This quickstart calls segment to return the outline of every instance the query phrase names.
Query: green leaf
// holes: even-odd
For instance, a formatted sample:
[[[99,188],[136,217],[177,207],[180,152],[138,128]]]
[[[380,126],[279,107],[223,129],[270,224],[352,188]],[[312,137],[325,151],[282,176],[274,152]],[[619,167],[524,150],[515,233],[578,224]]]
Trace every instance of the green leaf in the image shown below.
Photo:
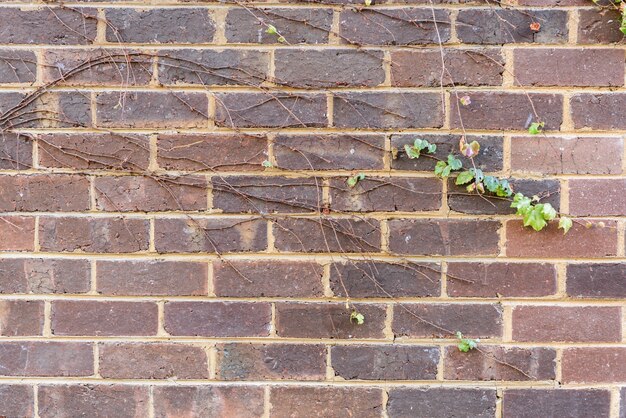
[[[545,125],[545,123],[543,122],[534,122],[529,126],[528,131],[531,135],[536,135],[542,132],[543,128]]]
[[[278,34],[278,32],[275,26],[270,24],[268,24],[265,32],[268,34],[270,34],[274,35]]]
[[[262,166],[266,168],[270,168],[274,166],[272,164],[269,160],[265,160],[262,162]]]
[[[365,179],[366,177],[364,173],[359,173],[355,176],[359,182],[360,181],[361,181]]]
[[[516,215],[524,215],[529,212],[532,208],[532,203],[531,199],[525,196],[521,193],[517,193],[514,197],[513,201],[511,204],[511,208],[516,208],[517,210]]]
[[[456,332],[456,336],[458,340],[457,346],[460,351],[463,352],[467,352],[471,350],[472,349],[476,349],[478,345],[479,339],[474,339],[464,338],[461,332]]]
[[[510,197],[513,193],[513,191],[508,181],[506,180],[501,180],[498,185],[496,189],[496,195],[500,197]]]
[[[455,184],[458,185],[462,185],[466,184],[470,182],[474,179],[474,174],[470,171],[464,171],[459,174],[456,179]]]
[[[444,169],[448,167],[447,163],[444,161],[438,161],[435,167],[434,172],[436,176],[440,177],[444,177],[443,174]]]
[[[471,168],[469,171],[473,173],[474,177],[478,183],[482,182],[484,179],[484,175],[482,170],[477,168]]]
[[[350,320],[351,322],[355,322],[359,325],[363,325],[365,321],[365,319],[364,315],[356,311],[352,311],[351,315],[350,316]]]
[[[409,146],[411,145],[405,144],[407,145],[404,145],[405,152],[407,155],[409,159],[414,159],[419,158],[420,154],[420,151],[414,147]]]
[[[485,176],[483,182],[488,191],[495,193],[500,183],[498,179],[496,177],[492,176]]]
[[[417,139],[414,140],[414,147],[421,151],[422,150],[428,147],[429,144],[428,141],[417,138]]]
[[[462,164],[461,160],[455,157],[454,155],[450,154],[448,157],[448,165],[450,166],[451,170],[458,170],[462,168]]]
[[[549,221],[555,219],[557,214],[556,210],[554,209],[550,203],[545,203],[542,210],[542,214],[545,220]]]
[[[542,230],[547,224],[542,212],[544,204],[539,204],[535,206],[531,210],[527,212],[523,215],[524,225],[526,227],[530,226],[536,231]]]
[[[372,4],[372,0],[364,0],[365,7],[366,6],[370,6]]]
[[[437,148],[437,145],[435,144],[429,144],[428,147],[428,153],[432,154],[436,152]]]
[[[561,216],[559,220],[559,223],[558,228],[563,229],[565,235],[569,231],[573,224],[573,221],[569,217]]]

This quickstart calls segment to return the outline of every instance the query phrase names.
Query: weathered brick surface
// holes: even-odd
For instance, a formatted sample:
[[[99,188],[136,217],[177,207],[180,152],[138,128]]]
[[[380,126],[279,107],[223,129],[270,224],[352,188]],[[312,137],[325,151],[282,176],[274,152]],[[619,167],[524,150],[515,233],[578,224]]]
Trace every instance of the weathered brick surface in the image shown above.
[[[626,123],[621,115],[620,110],[626,106],[626,94],[618,93],[608,93],[598,94],[582,93],[573,96],[570,101],[573,122],[576,128],[589,128],[601,130],[621,129],[622,130],[626,128]]]
[[[173,386],[162,386],[154,388],[154,407],[155,417],[162,418],[168,418],[173,416],[190,417],[255,417],[262,416],[264,409],[264,393],[263,388],[251,386],[187,386],[179,384]]]
[[[387,409],[390,416],[399,417],[418,417],[422,418],[433,417],[441,418],[452,416],[460,411],[469,416],[485,418],[494,416],[496,407],[496,392],[492,389],[441,388],[401,388],[390,389],[387,405]]]
[[[10,385],[4,384],[0,386],[0,414],[6,416],[20,416],[24,417],[33,415],[34,411],[34,391],[32,387],[27,385]]]
[[[570,210],[573,215],[592,216],[601,216],[622,215],[626,215],[626,201],[623,194],[626,190],[626,180],[622,179],[616,180],[606,180],[586,179],[584,180],[572,180],[570,184]]]
[[[44,308],[42,301],[30,301],[16,300],[14,301],[0,301],[0,336],[34,336],[41,335],[43,330]]]
[[[13,216],[6,216],[1,218],[0,225],[0,235],[4,238],[0,243],[0,251],[34,251],[35,229],[35,217]]]
[[[370,388],[346,388],[318,387],[275,387],[270,390],[270,398],[272,403],[271,416],[279,418],[292,416],[294,411],[301,411],[300,417],[331,416],[339,411],[347,416],[356,416],[368,418],[378,417],[382,408],[382,389]]]
[[[35,175],[33,176],[0,176],[0,210],[10,212],[22,211],[26,212],[39,211],[83,211],[89,209],[89,182],[86,177],[78,176],[54,175]]]
[[[7,294],[13,293],[22,294],[33,293],[31,294],[64,293],[77,294],[89,291],[90,285],[90,263],[86,260],[52,259],[44,259],[30,258],[28,259],[6,259],[0,260],[0,293]]]
[[[564,351],[562,364],[563,372],[563,381],[566,383],[599,383],[620,382],[626,380],[626,349],[623,347],[591,347],[587,348],[569,348]]]
[[[610,392],[606,390],[583,389],[579,390],[567,389],[556,390],[534,389],[508,389],[504,391],[503,412],[504,416],[526,417],[547,416],[555,416],[566,410],[572,416],[589,416],[606,417],[610,416]]]
[[[5,49],[0,49],[0,57],[2,57],[0,61],[0,84],[27,83],[32,83],[36,81],[37,63],[35,54],[31,51],[25,51]]]
[[[567,294],[573,297],[594,298],[621,298],[626,296],[626,289],[623,285],[623,280],[626,275],[626,264],[620,263],[606,263],[586,264],[572,264],[567,267]]]
[[[623,40],[623,36],[619,31],[620,22],[619,13],[615,10],[608,9],[604,10],[591,9],[587,10],[583,9],[578,11],[578,17],[579,21],[578,30],[578,42],[581,44],[607,44],[619,42]]]
[[[23,169],[29,169],[32,165],[32,143],[27,137],[20,135],[8,133],[3,133],[0,137],[0,169],[18,170]]]
[[[1,342],[0,347],[0,376],[38,376],[43,377],[66,376],[70,377],[81,376],[89,376],[93,374],[93,348],[91,344],[70,342],[53,342],[34,341],[30,342]]]

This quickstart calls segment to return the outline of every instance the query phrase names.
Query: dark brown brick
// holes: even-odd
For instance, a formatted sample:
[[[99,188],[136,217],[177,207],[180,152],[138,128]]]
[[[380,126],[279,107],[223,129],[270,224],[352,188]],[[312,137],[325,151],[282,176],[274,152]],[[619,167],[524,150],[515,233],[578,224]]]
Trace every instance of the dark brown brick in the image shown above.
[[[84,293],[90,290],[90,263],[86,260],[52,259],[32,259],[8,259],[0,260],[0,293],[36,294],[57,293]]]
[[[26,93],[6,92],[0,92],[0,116],[3,127],[2,131],[7,131],[7,128],[17,127],[24,128],[32,128],[41,126],[41,116],[37,109],[42,101],[41,98],[34,100],[26,100]],[[44,96],[49,100],[49,95]]]
[[[271,316],[271,308],[269,303],[260,302],[168,302],[165,305],[165,328],[171,335],[180,336],[233,337],[264,337],[269,335]]]
[[[0,170],[21,170],[30,168],[32,165],[32,141],[26,136],[7,132],[0,134]]]
[[[332,346],[331,351],[332,366],[336,375],[347,380],[357,379],[362,380],[434,380],[437,376],[437,367],[439,360],[439,351],[438,347],[414,346],[394,346],[351,345],[347,346]]]
[[[383,305],[361,305],[357,304],[354,308],[365,317],[365,323],[361,325],[357,324],[350,320],[351,311],[342,303],[276,303],[276,328],[278,336],[283,337],[319,339],[323,338],[340,339],[365,338],[384,338],[383,332],[386,313]]]
[[[340,410],[343,416],[350,417],[370,418],[379,417],[382,409],[382,389],[373,388],[317,387],[271,387],[270,394],[271,409],[270,413],[272,417],[281,418],[293,417],[294,411],[298,411],[298,418],[330,417],[335,416]]]
[[[304,344],[265,344],[229,343],[217,345],[217,378],[223,380],[262,380],[275,379],[286,380],[290,379],[303,380],[324,380],[326,372],[326,350],[323,344],[312,345]]]
[[[155,418],[162,418],[183,417],[187,418],[200,417],[259,417],[263,415],[264,407],[264,391],[262,387],[248,386],[186,386],[179,384],[175,386],[155,386],[154,391],[154,410]]]
[[[15,216],[2,216],[0,219],[0,236],[4,237],[0,242],[0,251],[34,251],[35,229],[35,218],[31,217]]]
[[[0,342],[0,376],[35,376],[46,377],[91,376],[93,372],[93,349],[91,344],[85,343],[65,342],[24,341],[20,342]]]
[[[626,264],[618,263],[606,263],[586,264],[571,264],[567,266],[567,295],[574,297],[605,298],[626,298],[626,288],[624,285],[624,279],[626,276]]]
[[[213,263],[213,281],[214,291],[217,296],[232,297],[319,297],[324,294],[322,283],[323,268],[320,264],[309,262],[265,260],[255,261],[237,261],[222,260]]]
[[[26,116],[40,125],[39,126],[46,127],[63,128],[88,127],[92,127],[92,116],[89,92],[56,92],[47,94],[38,99],[35,103],[38,107],[38,112],[35,119],[31,114]],[[26,126],[31,124],[26,122]]]
[[[605,130],[626,129],[626,122],[623,117],[622,111],[626,106],[626,94],[618,93],[610,93],[596,94],[582,93],[573,96],[570,100],[571,112],[575,128],[588,128]]]
[[[5,44],[39,44],[62,45],[82,45],[91,44],[96,36],[96,10],[92,9],[71,7],[71,8],[47,6],[42,8],[32,9],[25,9],[16,7],[2,8],[0,12],[0,36]]]
[[[36,79],[36,75],[37,59],[33,51],[0,49],[0,84],[19,83],[33,83]]]
[[[496,406],[496,389],[452,388],[392,388],[389,392],[389,396],[387,404],[387,409],[389,416],[401,418],[443,418],[452,417],[462,411],[462,415],[478,418],[490,418],[495,416]]]
[[[26,212],[41,211],[53,212],[58,211],[81,211],[88,210],[90,205],[89,190],[89,181],[86,177],[74,175],[50,174],[52,175],[6,176],[0,176],[0,211],[17,212],[22,211]]]
[[[606,8],[602,10],[598,8],[586,9],[578,10],[578,20],[579,18],[577,43],[582,44],[595,44],[599,43],[604,44],[623,42],[624,36],[619,29],[620,25],[620,16],[618,11],[611,8]]]
[[[626,179],[573,179],[569,181],[569,190],[570,214],[577,216],[599,216],[626,215]]]
[[[82,301],[53,301],[52,306],[52,333],[57,336],[144,336],[157,335],[157,308],[156,303],[148,302],[101,301],[86,300]]]
[[[622,347],[586,347],[582,348],[568,348],[564,350],[562,364],[563,383],[606,383],[621,382],[626,380],[626,348]]]
[[[608,418],[610,414],[610,400],[611,394],[609,390],[586,389],[508,389],[504,390],[503,416],[510,417],[529,418],[543,416],[543,417],[565,415],[572,417],[589,417]]]
[[[42,335],[44,318],[44,301],[10,300],[2,300],[0,303],[0,336],[37,336]]]
[[[34,416],[34,391],[32,386],[24,385],[4,384],[0,386],[0,416],[13,417],[29,417]]]

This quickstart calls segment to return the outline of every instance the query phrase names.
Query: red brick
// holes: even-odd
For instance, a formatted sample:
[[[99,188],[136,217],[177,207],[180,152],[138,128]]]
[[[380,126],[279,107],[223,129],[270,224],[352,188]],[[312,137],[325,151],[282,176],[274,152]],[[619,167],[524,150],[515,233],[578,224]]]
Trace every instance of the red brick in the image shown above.
[[[293,417],[294,411],[298,411],[298,418],[328,417],[335,416],[340,410],[346,417],[372,418],[380,416],[382,405],[382,389],[374,388],[317,387],[272,387],[270,391],[271,408],[270,413],[272,417],[281,418]]]
[[[496,389],[452,388],[392,388],[389,392],[389,397],[387,403],[387,410],[390,417],[419,418],[450,417],[457,415],[461,412],[465,416],[479,418],[490,418],[495,416],[496,410]]]
[[[567,266],[567,295],[574,297],[605,298],[626,298],[626,288],[624,285],[624,279],[626,276],[626,264],[620,263],[606,263],[586,264],[571,264]]]
[[[620,25],[620,16],[618,11],[610,7],[602,10],[598,8],[584,9],[578,10],[578,20],[579,18],[577,43],[582,44],[606,44],[622,42],[624,37],[619,29]]]
[[[35,217],[11,216],[0,216],[0,236],[4,238],[0,242],[0,251],[34,251],[35,231]]]
[[[8,259],[0,260],[0,293],[35,294],[58,293],[84,293],[90,290],[90,264],[88,260],[50,259],[41,259],[31,258],[29,259]]]
[[[586,347],[584,348],[568,348],[564,350],[562,363],[563,373],[563,383],[605,383],[622,382],[626,380],[626,348],[622,347]]]
[[[608,418],[610,414],[610,402],[611,394],[609,390],[586,389],[508,389],[504,390],[503,416],[524,418],[556,416],[564,414],[574,417],[599,417]]]
[[[2,133],[0,136],[0,169],[5,170],[22,170],[30,168],[32,165],[32,141],[27,136],[10,133]]]
[[[85,176],[54,174],[52,175],[7,176],[0,176],[0,210],[10,212],[25,211],[23,212],[44,211],[52,212],[57,211],[81,211],[89,209],[89,181]]]
[[[569,188],[570,214],[578,216],[615,216],[626,215],[626,179],[573,179],[569,181]]]
[[[34,391],[32,386],[24,385],[4,384],[0,386],[0,416],[13,417],[29,417],[34,415]]]
[[[32,117],[27,113],[28,119],[34,122],[28,122],[23,125],[25,127],[34,124],[40,127],[69,128],[84,127],[92,127],[92,116],[90,100],[90,95],[88,92],[76,91],[70,92],[53,92],[40,97],[35,103],[38,107],[36,117]]]
[[[264,407],[264,391],[262,387],[248,386],[185,386],[179,384],[175,386],[154,386],[154,418],[164,418],[179,417],[183,418],[206,417],[259,417],[263,415]]]
[[[44,301],[4,300],[0,302],[0,336],[37,336],[42,335],[44,318]]]
[[[626,122],[623,117],[621,110],[626,107],[626,94],[622,93],[604,93],[600,94],[586,93],[581,93],[571,97],[570,101],[572,120],[576,129],[587,128],[602,130],[621,130],[626,129]]]
[[[24,341],[20,342],[0,342],[0,376],[33,376],[48,377],[91,376],[93,372],[93,349],[91,344],[85,343],[65,342]]]
[[[31,83],[35,82],[36,78],[37,59],[33,51],[0,49],[0,84],[27,83]]]
[[[85,301],[53,301],[52,306],[52,333],[57,336],[148,336],[157,334],[157,307],[155,303],[147,302],[103,301],[83,300]]]

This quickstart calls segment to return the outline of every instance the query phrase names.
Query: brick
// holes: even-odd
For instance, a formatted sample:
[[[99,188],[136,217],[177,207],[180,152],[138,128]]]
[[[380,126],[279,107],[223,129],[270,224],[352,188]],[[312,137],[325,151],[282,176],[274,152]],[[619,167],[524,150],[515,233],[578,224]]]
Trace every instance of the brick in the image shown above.
[[[464,106],[459,104],[457,100],[451,100],[451,127],[460,129],[463,124],[465,129],[526,130],[530,122],[538,119],[545,123],[545,130],[558,130],[563,120],[563,97],[559,94],[492,92],[458,92],[459,98],[468,95],[471,99],[471,104]]]
[[[332,9],[324,8],[269,8],[255,7],[254,9],[234,8],[230,9],[226,17],[225,34],[228,43],[277,44],[279,35],[266,33],[267,25],[273,25],[290,45],[299,44],[323,44],[328,42],[333,18]],[[266,25],[261,24],[262,20]]]
[[[389,247],[392,252],[399,254],[426,255],[497,255],[499,251],[499,238],[498,231],[501,226],[500,222],[489,220],[461,220],[439,219],[393,219],[388,222],[389,232]],[[423,237],[430,237],[425,241]]]
[[[264,220],[258,219],[236,219],[232,218],[226,219],[196,219],[176,218],[172,219],[157,219],[155,225],[155,244],[157,252],[161,253],[184,252],[207,252],[211,253],[263,251],[267,246],[267,226]]]
[[[33,83],[36,79],[36,75],[37,59],[33,51],[0,49],[0,84],[25,83]]]
[[[318,88],[352,86],[356,87],[377,86],[385,81],[385,72],[383,68],[383,53],[376,51],[363,51],[348,49],[300,50],[294,49],[280,49],[275,51],[275,77],[278,84],[294,87],[301,87],[305,88],[314,87]]]
[[[320,339],[324,338],[337,339],[368,338],[384,338],[383,330],[386,316],[384,305],[357,305],[353,308],[365,316],[365,323],[361,325],[357,324],[350,320],[351,311],[342,303],[276,303],[276,332],[279,337]]]
[[[619,11],[607,8],[602,10],[598,8],[586,9],[578,10],[578,20],[579,18],[577,43],[582,44],[606,44],[623,42],[624,35],[619,31],[620,23]]]
[[[35,231],[35,217],[11,216],[2,216],[0,219],[0,236],[4,238],[0,242],[0,251],[34,251]]]
[[[34,415],[34,391],[32,386],[24,385],[4,384],[0,386],[0,416],[29,417]]]
[[[320,416],[332,416],[341,411],[344,416],[366,418],[379,417],[382,406],[382,392],[379,388],[313,387],[279,387],[270,388],[271,417],[284,418],[293,416],[294,411],[298,411],[298,416],[302,418],[310,418]]]
[[[626,288],[623,284],[626,273],[626,264],[618,263],[602,263],[590,264],[587,263],[583,264],[571,264],[567,266],[567,278],[566,284],[567,294],[572,297],[607,298],[626,298]]]
[[[599,226],[599,221],[593,221],[590,228],[586,228],[586,221],[575,220],[574,224],[569,232],[565,236],[562,230],[557,229],[558,223],[552,222],[539,234],[530,228],[524,228],[521,221],[507,221],[506,228],[506,255],[512,257],[535,257],[540,258],[553,257],[557,258],[592,257],[600,257],[615,256],[617,252],[617,236],[616,223],[612,221],[604,221],[605,227]]]
[[[495,304],[405,304],[394,306],[394,314],[392,328],[396,338],[404,336],[429,338],[433,337],[438,338],[448,337],[458,331],[467,336],[478,337],[499,337],[502,333],[502,307]]]
[[[124,100],[120,103],[120,92],[106,92],[98,93],[96,98],[97,108],[96,117],[98,126],[104,128],[191,128],[206,127],[208,123],[208,100],[206,94],[194,92],[136,92],[125,95]]]
[[[159,51],[159,82],[166,85],[200,85],[204,86],[217,85],[235,85],[256,86],[267,80],[269,73],[269,52],[265,51],[242,50],[228,49],[220,51],[208,50],[165,50]]]
[[[626,123],[621,112],[626,106],[626,94],[618,93],[605,93],[601,94],[585,93],[581,93],[571,97],[570,102],[572,118],[575,129],[588,128],[604,130],[621,129],[626,129]]]
[[[149,404],[149,390],[148,386],[116,385],[93,385],[78,384],[74,385],[45,385],[39,386],[39,415],[43,418],[58,418],[72,416],[87,416],[95,418],[102,418],[113,416],[120,418],[130,418],[142,416],[148,416]]]
[[[601,138],[579,137],[572,138],[520,137],[512,137],[511,142],[511,167],[514,171],[543,174],[620,174],[622,170],[623,138]]]
[[[331,209],[337,211],[364,212],[374,212],[381,211],[394,212],[398,211],[403,212],[437,211],[441,205],[442,182],[435,178],[368,177],[351,188],[347,183],[348,178],[336,178],[330,180],[330,187]]]
[[[5,44],[39,44],[62,45],[84,45],[91,44],[96,36],[96,10],[87,8],[68,8],[51,6],[37,9],[3,8],[0,12],[0,36]]]
[[[0,293],[35,294],[60,293],[87,293],[90,288],[90,263],[86,260],[52,259],[41,259],[32,258],[28,259],[8,259],[0,260]]]
[[[322,194],[322,180],[317,178],[258,177],[243,176],[231,177],[220,176],[212,178],[213,207],[227,213],[305,213],[313,211],[318,211],[321,206]]]
[[[491,263],[454,262],[447,265],[447,292],[450,297],[479,297],[483,298],[504,297],[538,297],[554,295],[557,289],[557,283],[556,270],[554,265],[543,263],[511,263],[507,262]]]
[[[444,369],[444,380],[470,380],[489,381],[493,380],[504,381],[525,381],[554,380],[556,376],[556,351],[548,348],[527,348],[491,346],[481,347],[481,351],[473,350],[466,353],[461,352],[455,345],[445,348]]]
[[[124,379],[205,379],[209,377],[207,355],[202,347],[182,344],[160,343],[117,343],[113,344],[99,344],[99,373],[103,378]]]
[[[175,386],[154,386],[154,414],[155,418],[183,417],[187,418],[198,417],[261,417],[264,410],[264,391],[262,387],[248,386],[185,386],[179,384]]]
[[[157,141],[157,161],[160,167],[171,170],[200,171],[204,170],[215,171],[263,171],[262,163],[267,157],[267,138],[263,136],[258,136],[242,134],[216,134],[212,133],[200,135],[159,135]],[[231,152],[234,148],[238,152]]]
[[[349,135],[345,134],[333,135],[283,135],[277,136],[274,142],[274,155],[278,168],[296,170],[356,170],[383,169],[384,139],[383,135]]]
[[[74,133],[68,134],[56,133],[54,134],[44,134],[36,136],[39,152],[39,163],[42,167],[57,168],[70,168],[80,170],[100,170],[104,169],[140,171],[148,170],[149,162],[149,138],[145,135],[125,134]]]
[[[0,210],[10,212],[25,212],[44,211],[48,212],[61,211],[67,212],[88,210],[90,206],[89,189],[89,181],[86,177],[74,175],[51,174],[53,175],[5,176],[0,176]]]
[[[461,411],[464,415],[473,417],[488,418],[495,416],[496,406],[496,389],[452,388],[391,388],[387,404],[387,411],[390,416],[406,418],[443,418],[453,416]]]
[[[39,232],[41,251],[66,252],[119,253],[129,253],[148,250],[149,224],[147,220],[118,217],[103,218],[65,217],[44,217],[40,219]]]
[[[414,51],[408,51],[400,50],[391,52],[391,82],[393,86],[404,87],[434,87],[442,85],[471,86],[498,86],[502,84],[504,68],[504,59],[499,49],[493,48],[486,48],[482,49],[475,49],[445,50],[444,61],[447,72],[442,77],[441,58],[441,51],[436,49],[429,49]]]
[[[148,302],[101,301],[53,301],[52,306],[52,333],[56,336],[144,336],[157,335],[157,308],[156,303]]]
[[[326,97],[320,94],[279,93],[269,95],[264,93],[248,93],[232,92],[215,94],[217,105],[215,122],[217,126],[236,128],[262,127],[273,128],[284,128],[325,127],[328,122],[327,118]]]
[[[4,300],[0,302],[0,336],[37,336],[42,335],[43,331],[44,313],[44,301]]]
[[[626,179],[573,179],[569,181],[569,188],[570,214],[577,216],[599,216],[626,215]]]
[[[277,344],[226,343],[217,345],[217,378],[221,380],[267,380],[271,379],[290,380],[324,380],[326,373],[326,350],[323,344],[310,345],[306,344]]]
[[[44,127],[65,128],[88,127],[92,127],[92,116],[90,100],[90,94],[87,92],[68,92],[48,93],[37,100],[38,112],[35,121],[38,125]]]
[[[334,126],[341,128],[358,128],[381,129],[408,128],[437,128],[442,126],[443,120],[440,93],[405,93],[375,92],[357,92],[355,93],[338,93],[333,96],[334,107],[333,116]]]
[[[547,49],[520,49],[514,50],[514,67],[515,84],[524,86],[624,86],[624,67],[625,55],[623,50],[613,49]],[[562,63],[576,62],[577,66],[562,65]]]
[[[26,100],[26,94],[13,92],[0,92],[0,124],[5,132],[9,128],[17,127],[26,128],[41,127],[41,116],[37,111],[37,107],[41,102],[41,98],[32,100]],[[49,98],[52,93],[44,97]]]
[[[464,43],[488,45],[492,44],[523,43],[564,44],[568,39],[568,32],[567,23],[568,15],[566,10],[526,10],[522,9],[512,10],[465,9],[459,11],[456,26],[458,38]],[[530,29],[530,25],[538,21],[541,25],[541,29],[537,33]]]
[[[348,9],[341,11],[339,19],[339,35],[344,42],[352,44],[396,45],[436,44],[439,40],[444,43],[450,39],[450,25],[449,12],[445,10],[431,10],[406,7],[402,9]],[[439,34],[433,20],[434,12]]]
[[[320,264],[309,262],[265,260],[253,261],[237,261],[222,260],[213,263],[213,283],[214,291],[217,296],[230,297],[319,297],[324,295],[322,283],[323,268]]]
[[[513,310],[513,332],[512,336],[515,341],[572,342],[612,342],[621,341],[622,336],[621,329],[621,317],[622,313],[619,307],[578,306],[574,307],[554,306],[515,306]]]
[[[504,416],[527,418],[542,416],[556,416],[566,414],[572,417],[601,417],[608,418],[610,414],[610,401],[611,393],[607,390],[585,389],[507,389],[504,391],[503,412]]]
[[[215,32],[215,24],[209,14],[207,9],[197,8],[170,8],[166,9],[154,8],[140,9],[118,8],[106,9],[107,28],[106,36],[107,42],[142,43],[211,43]]]
[[[378,221],[369,219],[336,219],[323,217],[318,219],[302,218],[292,218],[275,220],[273,227],[275,239],[275,246],[279,251],[298,252],[378,252],[380,248],[381,233]]]
[[[406,346],[350,345],[348,346],[332,346],[331,351],[331,362],[336,375],[347,380],[357,379],[362,380],[378,380],[382,381],[393,380],[433,380],[437,378],[437,367],[439,360],[439,351],[438,347],[414,346]]]
[[[264,337],[269,335],[271,316],[271,308],[269,303],[258,302],[165,302],[165,330],[175,336],[235,337]],[[234,322],[233,318],[238,318]]]
[[[568,348],[564,350],[562,363],[563,373],[563,383],[603,383],[622,382],[626,380],[626,348],[620,347],[586,347],[584,348]]]
[[[150,295],[183,296],[207,295],[207,287],[208,265],[203,262],[198,262],[147,260],[110,261],[104,260],[97,262],[96,276],[97,292],[104,295]]]
[[[620,414],[619,418],[626,418],[626,388],[622,388],[621,393],[621,405]]]
[[[93,372],[93,352],[92,345],[87,343],[69,342],[19,341],[21,342],[0,342],[0,376],[25,376],[58,377],[91,376]]]
[[[370,261],[362,262],[352,261],[348,263],[333,263],[330,267],[330,286],[335,296],[343,297],[368,298],[430,297],[439,296],[441,276],[439,263],[422,263],[414,262],[390,263]]]
[[[565,7],[570,6],[586,6],[589,4],[582,0],[520,0],[518,5],[529,6],[547,7],[552,6],[561,6]]]
[[[32,141],[26,136],[13,133],[2,133],[0,136],[0,170],[22,170],[30,168],[32,165]]]

